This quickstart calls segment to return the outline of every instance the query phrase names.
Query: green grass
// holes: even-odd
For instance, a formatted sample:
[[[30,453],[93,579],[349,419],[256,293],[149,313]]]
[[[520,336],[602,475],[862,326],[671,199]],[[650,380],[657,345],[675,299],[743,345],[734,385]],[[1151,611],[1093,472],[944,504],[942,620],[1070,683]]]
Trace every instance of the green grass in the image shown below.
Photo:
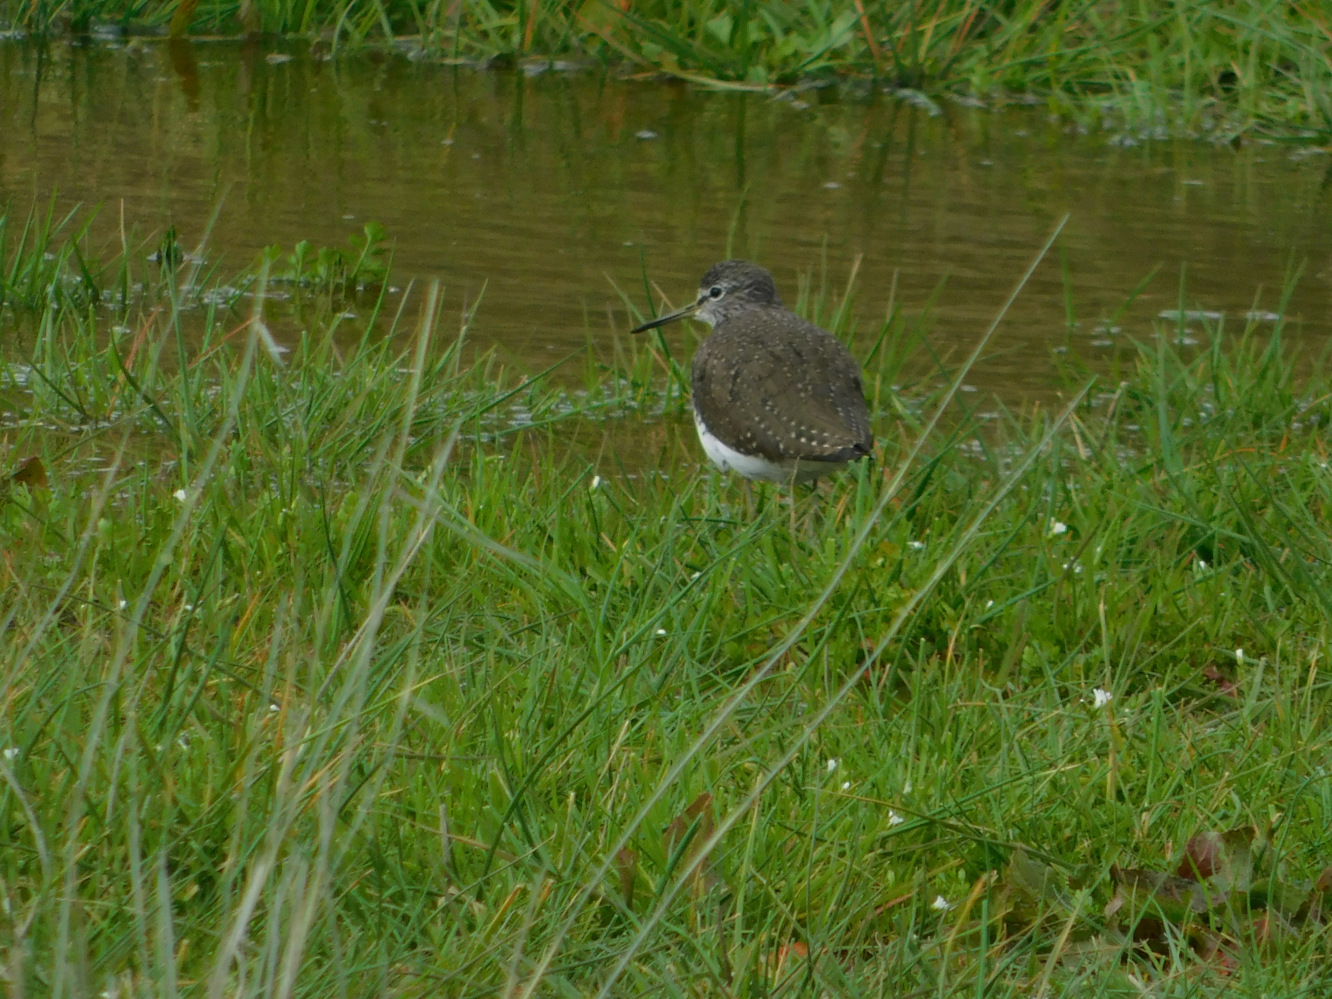
[[[1248,132],[1327,141],[1332,124],[1332,12],[1328,0],[1276,3],[1265,0],[988,0],[950,0],[721,3],[716,0],[541,2],[379,0],[295,3],[285,0],[179,0],[155,6],[136,0],[0,0],[0,24],[39,34],[86,31],[95,25],[204,34],[254,32],[321,39],[337,50],[393,42],[438,57],[464,61],[575,60],[643,73],[664,73],[717,86],[759,89],[852,79],[916,92],[917,101],[960,96],[997,104],[1019,97],[1045,104],[1053,112],[1094,128],[1107,119],[1145,134],[1191,134],[1229,141]]]
[[[412,292],[390,339],[344,343],[316,328],[289,354],[271,353],[250,315],[193,307],[169,274],[113,310],[43,303],[2,320],[33,335],[9,341],[0,370],[0,704],[0,969],[8,994],[31,996],[619,995],[1156,996],[1326,994],[1327,930],[1318,911],[1271,901],[1284,893],[1304,901],[1332,853],[1329,712],[1328,379],[1300,374],[1280,337],[1216,330],[1205,347],[1178,352],[1166,327],[1062,415],[1033,411],[981,422],[947,389],[888,390],[921,360],[920,332],[898,317],[854,337],[873,395],[880,459],[795,498],[696,469],[694,445],[653,474],[621,474],[614,456],[578,445],[600,426],[680,427],[683,402],[655,345],[627,344],[614,371],[584,361],[585,392],[471,359],[460,330],[443,327],[434,287]],[[1185,919],[1151,891],[1108,916],[1127,869],[1173,872],[1195,832],[1249,828],[1255,861],[1242,885],[1232,856],[1226,900]],[[849,337],[851,310],[833,295],[809,295],[805,306]],[[4,273],[26,275],[39,265],[11,241]],[[187,314],[204,330],[195,344],[179,333]]]

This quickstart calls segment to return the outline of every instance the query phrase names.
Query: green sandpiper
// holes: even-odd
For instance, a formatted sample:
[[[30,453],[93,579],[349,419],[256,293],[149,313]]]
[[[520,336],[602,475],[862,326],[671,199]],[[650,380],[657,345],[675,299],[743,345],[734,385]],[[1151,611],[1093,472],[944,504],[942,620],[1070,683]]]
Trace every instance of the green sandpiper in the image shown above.
[[[776,482],[807,481],[838,470],[871,452],[874,444],[859,366],[845,345],[833,335],[784,307],[769,271],[745,260],[728,260],[716,264],[703,275],[696,301],[634,328],[635,334],[693,315],[713,328],[695,353],[692,364],[692,406],[697,433],[706,455],[723,471],[734,471],[748,479]]]

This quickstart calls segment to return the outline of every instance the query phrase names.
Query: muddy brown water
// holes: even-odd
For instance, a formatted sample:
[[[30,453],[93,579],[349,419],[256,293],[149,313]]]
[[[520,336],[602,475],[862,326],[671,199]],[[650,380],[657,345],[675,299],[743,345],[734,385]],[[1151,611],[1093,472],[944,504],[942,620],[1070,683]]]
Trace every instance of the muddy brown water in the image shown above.
[[[1225,314],[1228,329],[1239,329],[1250,310],[1273,312],[1290,269],[1304,267],[1286,312],[1288,334],[1311,353],[1321,351],[1332,329],[1332,158],[1323,150],[1270,144],[1143,141],[1105,129],[1083,134],[1040,109],[999,112],[947,103],[928,109],[883,94],[811,91],[783,99],[608,77],[598,70],[479,71],[393,55],[322,58],[227,42],[169,46],[160,40],[0,44],[0,202],[17,218],[54,194],[59,205],[102,205],[93,234],[113,248],[121,219],[143,236],[173,223],[188,246],[198,241],[216,212],[205,255],[223,271],[247,265],[266,244],[344,245],[370,219],[386,226],[394,252],[394,285],[438,277],[455,308],[485,292],[472,336],[522,364],[543,368],[557,354],[608,341],[631,325],[615,286],[646,308],[642,269],[679,304],[707,266],[731,252],[772,268],[788,302],[802,279],[840,289],[856,257],[862,257],[855,308],[861,330],[875,326],[893,297],[908,318],[924,312],[935,348],[959,354],[983,330],[1060,216],[1071,216],[1058,245],[1016,303],[976,381],[1011,400],[1051,391],[1056,350],[1073,349],[1096,368],[1131,338],[1170,326],[1185,273],[1186,337],[1202,334],[1200,316]],[[1131,292],[1156,267],[1160,271],[1131,306],[1110,323]]]

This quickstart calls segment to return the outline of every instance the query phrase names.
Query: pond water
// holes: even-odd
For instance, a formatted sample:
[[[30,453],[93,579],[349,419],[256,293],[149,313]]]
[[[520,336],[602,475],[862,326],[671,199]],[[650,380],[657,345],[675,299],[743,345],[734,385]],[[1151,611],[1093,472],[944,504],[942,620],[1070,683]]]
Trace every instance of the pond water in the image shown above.
[[[87,44],[0,42],[0,204],[21,218],[35,201],[102,206],[93,234],[112,252],[122,219],[143,237],[172,223],[191,247],[217,213],[205,253],[224,272],[248,264],[265,244],[344,245],[369,220],[385,225],[393,247],[395,284],[438,277],[455,308],[485,292],[473,336],[523,364],[542,367],[557,353],[608,340],[631,325],[616,285],[644,309],[643,271],[679,304],[708,265],[730,254],[752,257],[771,268],[789,302],[802,278],[841,289],[855,257],[862,256],[855,310],[864,329],[881,319],[891,296],[909,316],[926,309],[935,349],[961,351],[983,330],[1059,217],[1071,214],[1064,235],[1014,308],[976,381],[1012,399],[1050,391],[1053,349],[1070,347],[1095,365],[1130,337],[1146,337],[1179,302],[1183,270],[1187,309],[1226,314],[1228,329],[1238,329],[1250,309],[1275,310],[1287,273],[1304,266],[1287,312],[1290,336],[1319,351],[1332,330],[1332,158],[1322,150],[1274,145],[1141,142],[1109,131],[1080,134],[1041,109],[1002,113],[951,103],[926,108],[869,90],[815,89],[782,99],[607,77],[599,69],[481,71],[380,53],[325,60],[305,49],[277,51],[239,43],[135,39]],[[1154,267],[1160,272],[1108,331],[1106,322]]]

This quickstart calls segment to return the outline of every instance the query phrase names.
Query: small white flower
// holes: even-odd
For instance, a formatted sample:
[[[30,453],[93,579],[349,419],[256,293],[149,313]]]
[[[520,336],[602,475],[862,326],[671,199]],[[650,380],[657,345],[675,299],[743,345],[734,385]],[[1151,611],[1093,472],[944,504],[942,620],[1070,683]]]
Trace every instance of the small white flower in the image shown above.
[[[994,599],[988,599],[984,609],[988,610],[994,606]]]
[[[186,490],[182,488],[177,490],[173,493],[173,497],[178,501],[183,502],[187,499],[187,494]]]
[[[830,773],[836,770],[839,764],[839,760],[835,758],[829,758],[827,761],[827,771]]]
[[[903,794],[909,794],[913,791],[913,786],[912,782],[908,779],[903,786]]]
[[[591,490],[596,490],[600,485],[602,481],[600,475],[594,475],[589,488],[591,492]]]
[[[11,746],[4,749],[2,754],[5,761],[11,761],[18,757],[20,753],[20,748]]]
[[[118,602],[118,610],[125,610],[130,605],[126,599],[120,599]]]
[[[1244,652],[1243,648],[1236,648],[1235,653],[1236,663],[1242,665],[1244,661]]]
[[[932,903],[931,907],[938,911],[946,911],[950,909],[951,905],[945,897],[938,894]]]
[[[655,633],[659,637],[663,637],[667,635],[666,629],[662,628],[658,628]]]
[[[1208,564],[1204,559],[1198,558],[1196,564],[1199,572],[1207,571]]]
[[[887,824],[891,827],[902,824],[905,820],[901,815],[894,810],[889,809],[887,819]]]
[[[1095,708],[1100,708],[1105,706],[1112,700],[1114,695],[1109,691],[1096,687],[1093,691],[1093,704]]]
[[[926,545],[925,541],[909,540],[907,543],[909,548],[919,551],[925,549]]]
[[[1067,532],[1068,528],[1064,522],[1052,518],[1049,522],[1049,528],[1048,532],[1050,537],[1061,535]]]
[[[851,785],[849,781],[847,781],[842,784],[842,790],[846,791],[850,789]]]
[[[270,703],[269,708],[269,713],[278,713],[280,710],[280,706],[275,703]]]

